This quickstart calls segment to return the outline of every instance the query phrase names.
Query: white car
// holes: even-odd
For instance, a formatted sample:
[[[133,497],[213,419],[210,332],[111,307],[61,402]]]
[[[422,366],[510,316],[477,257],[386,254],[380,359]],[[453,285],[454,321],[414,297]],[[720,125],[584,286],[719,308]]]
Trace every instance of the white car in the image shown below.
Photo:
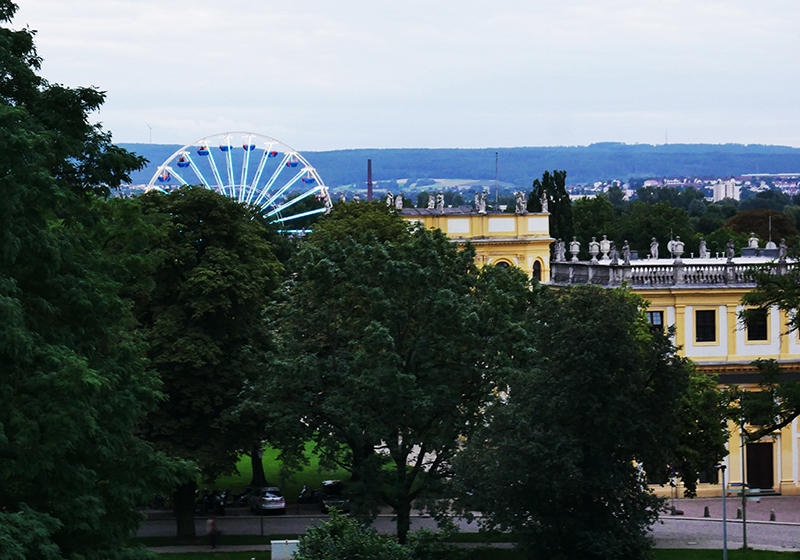
[[[250,507],[253,512],[275,512],[279,514],[285,514],[286,509],[285,499],[278,487],[264,487],[250,495]]]

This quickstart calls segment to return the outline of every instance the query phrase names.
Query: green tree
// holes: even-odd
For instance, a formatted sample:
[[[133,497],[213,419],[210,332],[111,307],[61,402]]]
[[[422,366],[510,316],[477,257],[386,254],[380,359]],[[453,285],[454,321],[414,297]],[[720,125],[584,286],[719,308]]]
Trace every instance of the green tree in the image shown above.
[[[691,480],[698,465],[714,464],[724,453],[724,424],[711,412],[709,429],[716,433],[711,449],[695,457],[682,452],[682,446],[699,440],[695,434],[686,434],[683,420],[687,408],[693,416],[703,405],[699,399],[684,400],[692,385],[693,369],[687,360],[678,357],[667,336],[651,329],[643,315],[643,300],[623,289],[605,290],[593,287],[580,287],[556,292],[544,287],[534,291],[526,324],[529,352],[516,354],[517,369],[509,375],[507,392],[487,409],[487,420],[467,443],[466,450],[455,459],[457,486],[469,492],[467,506],[483,512],[482,523],[489,528],[515,531],[521,538],[528,557],[549,559],[584,558],[641,558],[650,546],[646,531],[655,519],[661,502],[650,490],[638,464],[655,473],[669,465],[682,466]]]
[[[688,215],[685,210],[676,207],[666,202],[658,202],[654,204],[648,204],[636,201],[630,206],[630,212],[620,217],[618,224],[617,240],[628,240],[632,249],[637,250],[640,256],[644,256],[650,253],[650,244],[652,237],[656,238],[660,245],[660,256],[667,255],[666,245],[669,240],[680,236],[685,245],[685,254],[692,252],[697,254],[699,241],[695,239],[694,231],[691,227]]]
[[[391,537],[378,535],[374,529],[333,511],[329,520],[315,526],[309,527],[305,535],[301,536],[297,552],[292,556],[297,560],[346,560],[350,559],[369,560],[412,560],[414,557],[411,549],[401,545]]]
[[[542,195],[546,196],[550,215],[550,236],[556,239],[570,240],[574,234],[573,227],[572,204],[566,189],[566,180],[567,172],[555,170],[551,173],[545,170],[541,179],[535,179],[532,186],[532,190],[528,198],[528,212],[540,212],[542,208]]]
[[[747,247],[748,243],[749,233],[738,233],[726,227],[723,227],[714,231],[705,237],[708,251],[712,256],[718,253],[725,255],[728,241],[733,240],[734,244],[735,253],[740,254],[741,247]]]
[[[613,206],[604,196],[600,195],[594,198],[587,197],[576,200],[573,205],[573,211],[574,231],[575,235],[580,242],[584,252],[588,251],[588,244],[593,236],[600,240],[602,235],[607,235],[609,239],[617,239],[617,220]],[[563,240],[568,243],[571,239]],[[623,246],[618,245],[618,250]]]
[[[739,208],[744,211],[758,209],[770,209],[776,211],[782,210],[784,206],[790,204],[791,198],[786,194],[776,189],[757,192],[754,196],[742,201]]]
[[[610,187],[606,193],[606,196],[613,206],[618,214],[621,214],[627,211],[629,204],[625,199],[625,192],[619,187],[615,185]]]
[[[94,242],[107,228],[95,196],[106,195],[144,161],[114,145],[99,126],[90,124],[89,115],[103,103],[104,94],[92,88],[73,89],[50,84],[35,73],[40,68],[31,31],[0,27],[0,224],[0,474],[0,558],[144,558],[146,552],[126,549],[126,541],[142,519],[134,508],[174,480],[176,466],[135,435],[138,423],[159,401],[159,381],[146,367],[142,342],[132,335],[134,325],[118,279],[109,271],[110,256]],[[18,7],[10,1],[0,0],[0,22],[9,22]]]
[[[239,408],[244,388],[259,376],[273,347],[272,335],[264,314],[280,282],[282,267],[272,252],[269,230],[255,211],[210,190],[198,187],[183,187],[169,193],[150,192],[128,203],[139,205],[143,218],[163,232],[146,251],[159,255],[152,274],[153,286],[138,303],[135,309],[141,332],[148,344],[148,357],[161,379],[166,399],[149,416],[142,432],[159,448],[197,464],[204,478],[212,479],[233,469],[240,453],[260,447],[264,434],[263,422],[254,414],[242,414]],[[193,515],[195,479],[186,479],[178,488],[175,501],[178,537],[189,538],[195,535]]]
[[[492,292],[489,275],[482,282],[474,265],[473,249],[458,250],[441,231],[414,229],[382,204],[337,205],[297,251],[282,336],[286,348],[288,371],[269,379],[264,390],[276,404],[274,414],[303,422],[326,462],[339,464],[352,472],[349,488],[354,513],[367,515],[379,497],[395,509],[399,541],[404,544],[409,528],[412,501],[434,492],[449,472],[449,463],[459,445],[458,441],[474,427],[492,388],[484,355],[486,329],[479,318],[490,311],[478,301],[478,294]]]
[[[771,239],[776,242],[783,238],[787,239],[798,236],[798,231],[793,219],[780,211],[766,208],[749,210],[742,210],[722,224],[724,228],[729,228],[735,232],[749,235],[752,231],[762,240]]]

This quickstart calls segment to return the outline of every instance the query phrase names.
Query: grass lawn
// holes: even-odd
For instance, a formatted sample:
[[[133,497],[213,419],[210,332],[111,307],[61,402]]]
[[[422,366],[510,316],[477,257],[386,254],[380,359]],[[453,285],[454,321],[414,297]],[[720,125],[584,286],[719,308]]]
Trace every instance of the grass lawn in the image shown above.
[[[281,480],[280,475],[281,464],[278,459],[279,451],[268,447],[264,450],[263,460],[264,470],[267,481],[280,487],[287,501],[295,504],[304,485],[312,489],[320,488],[322,480],[337,479],[347,480],[350,475],[346,470],[328,471],[319,471],[319,458],[310,453],[311,444],[307,444],[306,451],[310,460],[310,464],[300,472],[292,475],[286,480]],[[213,488],[221,490],[228,488],[234,493],[242,492],[249,485],[252,478],[252,470],[250,457],[246,455],[241,457],[237,465],[238,474],[220,477],[209,485],[203,484],[202,487]]]
[[[261,560],[270,560],[270,552],[251,552],[221,553],[197,553],[163,554],[159,557],[164,560]],[[655,560],[720,560],[722,556],[722,550],[678,549],[656,549],[655,554]],[[800,558],[800,552],[785,552],[728,550],[728,560],[792,560]],[[514,550],[502,549],[484,549],[472,551],[468,558],[472,560],[522,560],[522,556]]]

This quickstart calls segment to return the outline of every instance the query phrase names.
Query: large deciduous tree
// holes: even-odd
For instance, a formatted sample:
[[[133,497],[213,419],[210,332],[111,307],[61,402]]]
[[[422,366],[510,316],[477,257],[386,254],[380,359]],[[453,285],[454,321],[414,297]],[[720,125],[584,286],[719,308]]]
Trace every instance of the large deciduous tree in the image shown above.
[[[649,490],[642,467],[653,473],[672,465],[682,469],[691,482],[699,466],[713,465],[724,452],[725,431],[712,388],[695,378],[690,363],[676,356],[666,336],[651,330],[643,315],[643,300],[627,291],[584,287],[556,291],[543,287],[533,292],[526,328],[529,354],[517,353],[517,369],[507,376],[507,393],[487,409],[487,422],[467,443],[466,450],[456,459],[456,486],[466,491],[466,506],[483,511],[483,523],[490,528],[515,531],[521,538],[528,557],[550,559],[582,558],[637,559],[650,547],[646,531],[656,517],[661,501]],[[700,428],[713,435],[710,439],[711,448],[696,454],[685,452],[697,449]],[[690,397],[690,388],[705,394],[708,399]],[[700,410],[708,412],[700,419]]]
[[[134,434],[138,423],[160,398],[158,377],[146,370],[143,345],[134,336],[128,303],[121,297],[121,285],[108,269],[108,254],[93,242],[107,226],[97,208],[95,195],[105,195],[143,163],[141,159],[112,145],[108,134],[89,122],[89,114],[103,103],[103,93],[91,88],[72,89],[50,84],[36,74],[39,66],[31,31],[1,28],[0,40],[0,557],[11,559],[36,558],[137,558],[148,554],[124,548],[142,517],[133,509],[156,490],[173,482],[173,465]],[[0,0],[0,21],[9,22],[17,7],[7,0]]]
[[[479,424],[480,413],[491,394],[492,359],[486,357],[488,328],[480,318],[501,308],[491,310],[480,298],[496,294],[494,279],[478,277],[472,248],[461,250],[440,232],[413,227],[380,203],[337,204],[332,214],[321,222],[296,254],[283,333],[288,357],[288,372],[273,380],[265,394],[276,403],[275,412],[291,416],[305,425],[325,459],[351,469],[350,491],[356,513],[367,514],[378,496],[396,510],[398,539],[404,543],[409,530],[412,501],[434,491],[449,472],[449,465],[461,439]],[[492,274],[509,274],[495,269]]]
[[[147,251],[159,256],[152,273],[152,286],[142,294],[134,309],[142,333],[148,344],[148,356],[161,379],[166,399],[148,417],[144,430],[145,436],[159,448],[197,464],[206,480],[233,469],[239,453],[259,447],[264,436],[263,423],[253,415],[239,410],[242,392],[249,383],[261,374],[265,357],[272,350],[272,337],[266,317],[266,309],[280,283],[282,267],[273,254],[269,230],[254,211],[225,196],[200,187],[185,187],[168,193],[149,193],[130,203],[139,206],[144,219],[158,231]],[[175,494],[179,536],[189,538],[195,535],[193,516],[195,481],[186,479]]]
[[[532,190],[528,199],[528,211],[537,212],[542,211],[542,196],[547,199],[550,216],[550,231],[551,237],[567,241],[571,239],[574,233],[571,199],[566,189],[566,180],[567,172],[555,170],[551,173],[545,170],[541,179],[535,179],[532,186]]]

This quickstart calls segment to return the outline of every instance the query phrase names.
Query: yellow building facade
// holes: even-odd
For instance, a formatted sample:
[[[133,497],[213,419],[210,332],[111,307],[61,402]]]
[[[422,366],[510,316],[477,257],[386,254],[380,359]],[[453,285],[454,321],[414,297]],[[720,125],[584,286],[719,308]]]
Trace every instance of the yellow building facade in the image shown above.
[[[515,265],[544,282],[555,285],[594,284],[611,287],[625,285],[642,296],[650,303],[647,313],[651,323],[675,328],[675,342],[680,354],[694,360],[699,371],[718,375],[721,384],[751,387],[757,383],[757,371],[750,363],[759,358],[778,360],[787,375],[800,377],[800,335],[787,332],[787,316],[776,308],[770,309],[759,323],[746,328],[739,319],[742,296],[755,287],[745,272],[754,264],[771,261],[771,256],[705,258],[628,260],[618,254],[597,254],[593,261],[569,260],[561,250],[560,261],[550,262],[550,246],[555,240],[549,235],[549,214],[485,214],[453,211],[449,213],[420,209],[407,209],[402,212],[405,219],[418,222],[429,228],[439,228],[457,243],[471,242],[477,250],[476,262],[482,266]],[[749,485],[765,493],[800,494],[800,425],[797,419],[781,431],[741,448],[739,434],[732,424],[728,445],[729,455],[725,460],[728,483],[741,484],[743,469]],[[723,490],[719,484],[702,480],[697,489],[700,496],[719,496]],[[670,488],[657,490],[668,494]]]
[[[500,213],[480,213],[462,209],[445,208],[441,211],[430,209],[404,209],[402,215],[407,220],[422,224],[425,228],[440,229],[456,242],[463,243],[468,241],[476,248],[476,263],[480,266],[516,266],[531,276],[544,280],[550,278],[550,244],[555,240],[549,236],[549,213],[508,214]]]

